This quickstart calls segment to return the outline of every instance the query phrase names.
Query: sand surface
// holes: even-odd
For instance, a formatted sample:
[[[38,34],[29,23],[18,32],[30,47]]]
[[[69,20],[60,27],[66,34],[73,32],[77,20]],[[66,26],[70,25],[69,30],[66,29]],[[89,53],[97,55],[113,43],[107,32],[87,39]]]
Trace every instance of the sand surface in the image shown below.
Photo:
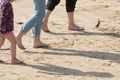
[[[75,16],[75,21],[77,25],[86,27],[84,32],[76,31],[69,31],[67,25],[68,21],[67,20],[67,15],[65,11],[65,1],[61,0],[61,2],[56,8],[50,17],[48,25],[51,32],[52,33],[46,33],[42,31],[41,32],[41,41],[45,43],[50,44],[51,48],[43,49],[44,48],[35,49],[31,46],[33,46],[33,39],[31,35],[31,31],[26,34],[23,38],[23,43],[27,49],[24,51],[20,49],[17,46],[17,54],[18,58],[24,60],[25,64],[23,65],[14,65],[10,64],[10,53],[8,49],[10,45],[7,40],[0,51],[0,59],[4,60],[7,64],[0,64],[0,80],[120,80],[120,0],[78,0],[76,7]],[[33,13],[33,9],[32,0],[21,0],[13,3],[14,10],[15,16],[15,30],[14,32],[16,36],[18,32],[21,25],[21,24],[18,23],[25,22]],[[95,26],[98,21],[99,18],[101,22],[98,29]]]

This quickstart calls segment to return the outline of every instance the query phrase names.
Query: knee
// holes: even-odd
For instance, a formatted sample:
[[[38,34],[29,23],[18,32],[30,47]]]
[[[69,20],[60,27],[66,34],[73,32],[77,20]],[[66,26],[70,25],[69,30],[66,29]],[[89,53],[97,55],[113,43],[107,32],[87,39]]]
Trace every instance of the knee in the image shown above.
[[[78,0],[66,0],[66,11],[69,12],[73,12],[75,8],[76,2]]]
[[[53,11],[56,5],[57,6],[60,2],[60,0],[48,0],[47,5],[47,9],[51,11]]]
[[[45,11],[37,11],[36,13],[35,11],[34,17],[35,17],[39,19],[43,18],[45,15]]]

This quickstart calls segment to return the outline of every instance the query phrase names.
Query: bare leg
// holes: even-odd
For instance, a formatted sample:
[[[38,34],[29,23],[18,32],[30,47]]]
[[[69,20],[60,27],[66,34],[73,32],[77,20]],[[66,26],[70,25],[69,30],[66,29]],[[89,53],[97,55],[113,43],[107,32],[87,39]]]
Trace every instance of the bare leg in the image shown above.
[[[0,50],[2,46],[4,44],[5,38],[5,37],[0,34]],[[0,63],[4,63],[4,61],[2,60],[0,60]]]
[[[20,31],[16,38],[16,42],[18,47],[23,50],[27,49],[23,46],[22,42],[22,38],[24,34],[21,32]]]
[[[0,34],[0,48],[1,48],[5,41],[5,37]]]
[[[80,27],[75,24],[74,21],[74,12],[68,12],[68,29],[71,30],[80,31],[84,30],[84,27]]]
[[[34,39],[34,43],[33,48],[38,48],[49,47],[49,45],[47,44],[45,44],[41,42],[39,37],[37,36],[35,36]]]
[[[47,26],[49,18],[49,17],[51,13],[51,11],[47,10],[46,14],[43,20],[42,26],[42,30],[45,32],[49,32],[48,25]]]
[[[9,41],[11,45],[10,49],[11,57],[11,63],[15,64],[19,64],[23,63],[23,62],[17,59],[16,56],[16,40],[14,35],[12,31],[11,33],[9,33],[6,37]]]

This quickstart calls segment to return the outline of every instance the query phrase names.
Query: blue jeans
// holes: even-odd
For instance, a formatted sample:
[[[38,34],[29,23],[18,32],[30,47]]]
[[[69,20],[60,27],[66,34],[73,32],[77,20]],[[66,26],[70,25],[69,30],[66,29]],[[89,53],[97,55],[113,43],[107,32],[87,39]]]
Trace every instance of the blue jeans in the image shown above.
[[[32,29],[33,36],[40,36],[41,29],[42,21],[45,15],[45,4],[46,0],[33,0],[34,8],[34,15],[29,19],[28,20],[28,21],[24,23],[22,27],[21,26],[20,31],[24,34],[25,34],[30,30]]]

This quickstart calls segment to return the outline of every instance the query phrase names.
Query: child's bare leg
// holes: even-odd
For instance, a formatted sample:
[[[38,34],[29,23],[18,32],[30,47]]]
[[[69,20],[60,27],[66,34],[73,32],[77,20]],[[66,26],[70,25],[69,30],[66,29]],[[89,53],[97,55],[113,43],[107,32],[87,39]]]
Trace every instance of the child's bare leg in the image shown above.
[[[6,37],[9,41],[11,45],[10,49],[11,57],[12,58],[11,63],[15,64],[19,64],[23,63],[23,62],[17,59],[16,56],[16,40],[14,35],[13,32],[10,32]]]
[[[4,43],[5,39],[5,37],[0,34],[0,49]],[[4,63],[4,61],[2,60],[0,60],[0,63]]]
[[[1,48],[5,41],[5,37],[0,34],[0,48]]]

